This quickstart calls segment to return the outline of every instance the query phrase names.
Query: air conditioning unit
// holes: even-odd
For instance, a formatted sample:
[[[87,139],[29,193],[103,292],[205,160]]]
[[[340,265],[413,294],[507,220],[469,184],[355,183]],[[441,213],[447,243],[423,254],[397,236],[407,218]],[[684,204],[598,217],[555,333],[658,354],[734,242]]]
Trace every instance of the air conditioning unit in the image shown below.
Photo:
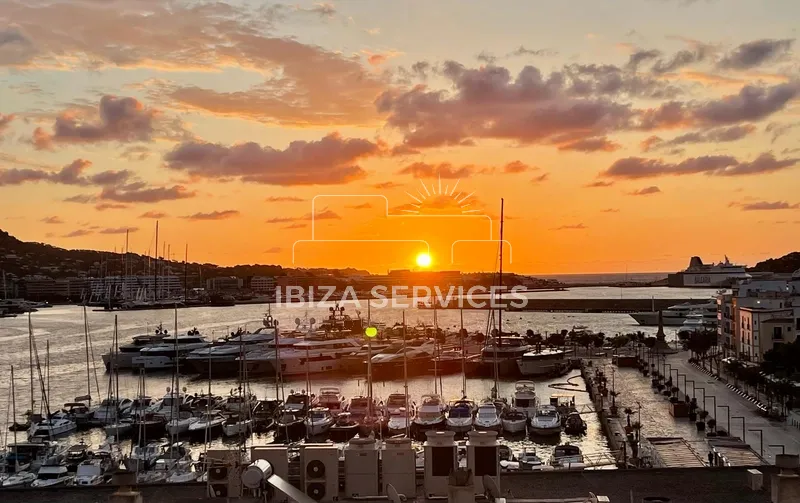
[[[499,446],[497,442],[497,432],[491,431],[472,431],[468,433],[467,450],[467,468],[471,470],[474,476],[474,489],[477,494],[484,494],[484,489],[483,480],[484,476],[499,477],[500,471],[500,467]]]
[[[327,445],[307,445],[301,449],[301,486],[306,495],[319,502],[327,502],[338,501],[339,479],[339,455],[337,446]]]
[[[449,475],[458,467],[457,454],[457,446],[454,440],[454,431],[426,431],[427,440],[424,444],[424,460],[425,466],[424,489],[426,498],[431,499],[438,497],[446,498],[449,494]]]
[[[383,493],[388,494],[387,486],[390,485],[394,487],[397,493],[405,495],[407,500],[413,500],[416,495],[416,453],[413,448],[411,438],[388,438],[385,442],[381,455],[382,463],[382,475]]]
[[[208,478],[209,496],[213,498],[238,498],[242,496],[241,473],[241,469],[237,461],[223,457],[214,457],[210,450],[206,461],[208,464]]]
[[[289,470],[288,451],[286,446],[270,445],[266,446],[251,446],[250,460],[254,462],[261,460],[269,462],[272,468],[272,473],[284,480],[289,480]],[[288,498],[282,493],[273,491],[268,486],[266,490],[270,500],[274,503],[288,503]]]
[[[344,452],[345,462],[345,493],[347,498],[356,497],[375,496],[380,494],[378,480],[379,475],[378,468],[379,450],[374,437],[366,438],[353,438],[347,445]]]

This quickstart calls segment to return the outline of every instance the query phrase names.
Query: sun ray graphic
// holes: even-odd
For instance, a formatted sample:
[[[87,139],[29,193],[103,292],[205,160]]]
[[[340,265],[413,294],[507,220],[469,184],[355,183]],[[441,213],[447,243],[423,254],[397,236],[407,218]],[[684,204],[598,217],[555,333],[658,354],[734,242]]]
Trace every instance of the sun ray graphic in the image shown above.
[[[443,187],[440,175],[437,182],[433,182],[428,185],[424,181],[420,180],[421,187],[416,189],[416,195],[409,191],[405,192],[414,202],[408,204],[409,208],[404,208],[403,212],[411,214],[437,214],[441,215],[466,214],[476,214],[481,213],[481,209],[472,209],[470,198],[474,195],[474,191],[467,194],[463,191],[456,192],[460,182],[459,178],[452,187],[448,184]]]

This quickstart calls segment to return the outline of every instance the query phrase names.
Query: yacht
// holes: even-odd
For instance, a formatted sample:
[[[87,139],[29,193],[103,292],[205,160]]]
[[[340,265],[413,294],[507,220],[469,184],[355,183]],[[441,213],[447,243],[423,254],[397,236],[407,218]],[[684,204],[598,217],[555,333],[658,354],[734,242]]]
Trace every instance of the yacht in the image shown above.
[[[531,421],[531,432],[535,435],[547,436],[548,435],[557,435],[561,433],[561,417],[556,407],[549,405],[545,405],[539,407]]]
[[[168,422],[172,420],[176,415],[179,416],[182,409],[186,408],[189,397],[183,393],[178,391],[174,391],[168,387],[164,396],[155,402],[147,409],[147,413],[163,417]]]
[[[661,312],[662,322],[664,326],[681,326],[690,314],[701,314],[704,322],[709,322],[716,326],[717,318],[717,306],[716,299],[701,303],[684,303],[671,306]],[[629,315],[640,325],[647,326],[657,326],[659,323],[659,311],[651,311],[637,312]]]
[[[160,455],[164,454],[165,449],[160,442],[151,442],[144,445],[135,445],[131,453],[123,462],[127,470],[134,472],[142,472],[151,469]]]
[[[550,459],[550,464],[555,467],[571,469],[581,469],[585,467],[584,462],[584,458],[579,447],[569,444],[557,445]]]
[[[276,353],[279,353],[280,359],[283,360],[284,353],[292,349],[294,345],[304,340],[303,338],[289,337],[280,337],[277,339],[265,344],[261,344],[245,355],[247,372],[249,376],[275,376],[277,372],[275,364]]]
[[[264,326],[252,333],[237,333],[225,340],[223,344],[197,349],[189,353],[183,361],[186,371],[197,374],[201,377],[213,377],[217,378],[236,377],[241,371],[242,360],[248,361],[247,355],[256,350],[260,350],[267,344],[274,340],[277,330],[276,326]]]
[[[505,335],[501,337],[492,337],[479,353],[468,358],[466,364],[468,374],[484,376],[493,376],[495,371],[495,363],[497,368],[498,377],[518,376],[520,371],[518,361],[523,355],[533,349],[524,338],[517,335]]]
[[[92,418],[93,412],[85,403],[76,401],[64,404],[64,409],[68,417],[76,423],[79,428],[88,426]]]
[[[569,368],[569,364],[566,358],[566,352],[559,349],[543,349],[539,351],[532,351],[524,353],[517,361],[520,374],[526,377],[558,376],[564,374]]]
[[[312,437],[326,434],[334,423],[335,419],[330,410],[324,407],[316,407],[311,409],[304,421],[305,422],[306,434],[308,437]]]
[[[476,430],[491,431],[495,431],[499,432],[502,426],[501,420],[496,406],[494,402],[483,402],[478,407],[474,423]]]
[[[333,416],[336,416],[344,410],[345,402],[338,387],[322,387],[317,398],[320,407],[324,407],[328,409]]]
[[[716,329],[716,320],[708,320],[700,311],[691,311],[686,317],[680,328],[678,329],[677,334],[679,340],[687,340],[692,334]]]
[[[155,333],[151,335],[145,335],[135,336],[131,343],[120,346],[117,350],[102,355],[102,359],[107,370],[112,370],[112,363],[114,369],[133,369],[134,367],[132,360],[136,355],[137,357],[143,348],[152,346],[161,343],[164,338],[168,336],[168,331],[160,325],[155,329]]]
[[[446,427],[445,410],[445,405],[440,396],[435,394],[422,395],[421,404],[417,411],[417,415],[413,422],[416,430],[420,432],[431,430],[442,430]]]
[[[380,415],[380,410],[374,399],[370,402],[369,397],[359,396],[351,397],[348,407],[348,412],[350,412],[350,417],[359,424],[359,433],[367,434],[375,428],[381,426]]]
[[[129,411],[133,404],[133,401],[129,399],[111,397],[103,400],[93,414],[93,421],[101,424],[110,424],[116,422],[120,418],[128,414]]]
[[[53,414],[48,418],[33,426],[29,432],[29,437],[51,438],[69,433],[77,429],[76,423],[69,418],[65,413],[58,412]]]
[[[106,482],[107,465],[105,464],[103,459],[93,458],[84,461],[77,466],[74,482],[74,485],[79,486],[92,486],[101,485]]]
[[[39,467],[44,465],[57,463],[63,456],[64,447],[52,442],[39,438],[35,438],[30,442],[21,442],[8,444],[5,459],[7,466],[14,467],[14,471],[18,472],[26,470],[34,471]]]
[[[503,431],[512,434],[525,433],[528,419],[524,412],[515,408],[510,408],[505,410],[504,410],[500,417]]]
[[[667,280],[668,286],[673,287],[725,288],[733,285],[740,281],[748,279],[752,276],[746,272],[745,266],[732,264],[726,255],[724,261],[716,264],[704,264],[699,256],[692,256],[688,268],[683,271],[673,274],[669,274]]]
[[[390,436],[405,434],[409,430],[414,418],[414,416],[412,412],[404,407],[394,409],[388,413],[387,430]]]
[[[309,396],[305,391],[299,392],[295,392],[292,390],[287,398],[283,408],[287,411],[298,415],[303,418],[309,410],[317,405],[316,399],[313,395]]]
[[[340,339],[302,340],[296,343],[289,349],[280,351],[281,371],[283,376],[287,377],[326,372],[335,372],[341,369],[341,358],[359,348],[362,343],[354,338],[338,338]],[[274,366],[275,355],[272,354],[272,365]]]
[[[535,382],[527,380],[522,380],[515,383],[515,390],[512,402],[513,406],[527,417],[532,418],[535,414],[538,403],[538,401],[535,390]]]
[[[37,488],[61,486],[68,485],[74,479],[74,475],[69,472],[66,466],[60,465],[45,465],[40,468],[35,479],[31,484],[32,487]]]
[[[215,410],[202,414],[197,421],[189,425],[187,432],[188,435],[201,437],[200,436],[211,438],[222,432],[222,428],[226,421],[226,418],[219,411]]]
[[[172,336],[164,337],[161,343],[140,349],[139,355],[132,357],[132,363],[134,367],[147,370],[170,369],[175,367],[176,360],[182,358],[189,353],[194,350],[206,347],[210,344],[205,337],[201,336],[197,330],[195,329],[189,331],[186,335]]]
[[[459,433],[465,433],[472,430],[476,405],[472,400],[462,399],[450,402],[446,416],[446,426],[447,430]]]
[[[407,341],[404,352],[403,343],[394,343],[371,357],[371,369],[373,379],[393,379],[404,376],[404,365],[409,376],[427,373],[435,353],[435,344],[432,340],[418,339],[419,340]]]

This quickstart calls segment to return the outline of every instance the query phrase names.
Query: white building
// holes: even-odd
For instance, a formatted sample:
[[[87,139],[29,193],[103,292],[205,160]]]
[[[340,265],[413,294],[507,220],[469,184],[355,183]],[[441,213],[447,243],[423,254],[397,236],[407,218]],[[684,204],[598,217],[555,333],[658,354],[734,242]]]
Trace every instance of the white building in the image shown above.
[[[250,289],[255,292],[274,292],[276,287],[276,282],[274,277],[270,276],[253,276],[250,280]]]
[[[163,275],[159,276],[147,275],[130,275],[126,276],[108,276],[101,278],[89,278],[88,287],[93,298],[122,298],[131,299],[142,298],[153,299],[153,293],[157,291],[159,299],[163,299],[183,295],[183,284],[180,277],[175,275]]]

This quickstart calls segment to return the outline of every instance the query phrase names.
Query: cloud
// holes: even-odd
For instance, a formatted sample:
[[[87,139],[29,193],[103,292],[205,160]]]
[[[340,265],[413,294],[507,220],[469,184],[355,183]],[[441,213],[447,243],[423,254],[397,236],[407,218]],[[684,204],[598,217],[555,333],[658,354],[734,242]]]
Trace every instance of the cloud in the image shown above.
[[[147,188],[143,183],[139,182],[123,186],[118,188],[114,187],[108,187],[103,189],[99,196],[100,200],[101,199],[125,203],[153,203],[165,201],[192,198],[196,196],[196,191],[190,191],[181,185],[175,185],[171,187],[157,187]]]
[[[575,151],[589,153],[602,151],[603,152],[612,152],[622,148],[619,144],[611,141],[604,137],[597,137],[595,138],[586,138],[563,144],[558,147],[558,150],[563,151]]]
[[[541,183],[549,179],[550,174],[549,173],[545,173],[543,174],[535,177],[531,179],[531,182],[536,183]]]
[[[237,210],[223,210],[221,211],[203,212],[199,212],[191,215],[183,216],[180,218],[191,220],[224,220],[240,216],[240,212]]]
[[[386,182],[381,182],[373,184],[372,187],[376,189],[383,190],[398,187],[403,185],[392,181],[388,181]]]
[[[554,56],[558,54],[556,51],[549,49],[536,49],[534,50],[525,48],[522,44],[517,49],[507,54],[507,57],[516,56],[516,57],[523,56]]]
[[[98,198],[94,195],[84,194],[78,194],[80,195],[71,196],[64,199],[64,202],[68,202],[86,204],[95,202]]]
[[[648,61],[654,60],[661,56],[661,51],[657,50],[651,50],[637,49],[629,56],[629,60],[627,64],[627,68],[635,71],[641,63]]]
[[[772,137],[771,142],[774,143],[782,136],[786,134],[795,127],[800,126],[800,122],[790,123],[773,123],[768,123],[764,130],[767,133],[771,133]]]
[[[273,254],[280,253],[282,250],[282,248],[278,247],[272,247],[267,249],[263,252],[266,254]]]
[[[77,237],[81,237],[93,234],[93,231],[85,229],[77,229],[79,230],[72,231],[62,236],[62,237],[67,238]]]
[[[602,177],[624,179],[634,179],[651,178],[663,176],[677,176],[704,173],[708,175],[723,176],[740,176],[771,173],[790,168],[800,162],[800,158],[777,159],[770,153],[763,153],[754,160],[749,162],[738,161],[735,157],[727,155],[713,155],[689,158],[677,163],[671,163],[658,159],[649,159],[637,157],[630,157],[617,160],[606,170],[600,173]]]
[[[119,158],[130,161],[145,161],[150,157],[151,153],[150,149],[148,147],[140,145],[128,147],[120,153]]]
[[[735,202],[730,204],[733,206],[738,206],[744,211],[780,210],[791,209],[796,209],[800,208],[800,204],[793,204],[783,201],[776,201],[772,202],[762,201],[749,203],[741,203]]]
[[[301,198],[292,196],[270,196],[265,199],[265,202],[271,203],[282,202],[303,202],[306,200]]]
[[[603,213],[616,213],[620,212],[620,210],[616,208],[608,208],[600,210]]]
[[[518,160],[507,163],[507,164],[503,166],[503,173],[510,174],[520,173],[536,169]]]
[[[415,162],[397,171],[396,174],[407,175],[411,175],[415,178],[431,178],[456,179],[466,177],[472,174],[476,168],[472,165],[464,165],[456,167],[451,164],[446,162],[437,164],[433,164],[422,162]]]
[[[579,224],[563,225],[558,227],[552,228],[550,229],[555,231],[570,230],[583,230],[589,228],[582,223],[577,223]]]
[[[668,149],[679,145],[703,143],[717,143],[734,142],[744,138],[756,131],[756,127],[751,124],[746,124],[727,127],[714,128],[703,131],[698,131],[687,133],[666,141],[656,136],[652,136],[644,140],[641,144],[641,148],[643,152]]]
[[[380,154],[382,149],[379,145],[368,140],[343,138],[336,132],[315,141],[295,140],[285,150],[279,150],[252,142],[229,146],[209,143],[191,142],[181,144],[165,155],[165,164],[169,169],[184,171],[193,176],[208,178],[220,178],[239,177],[242,181],[284,186],[303,185],[325,185],[342,184],[364,178],[367,173],[356,164],[359,160]]]
[[[369,202],[365,202],[365,203],[354,205],[350,205],[344,206],[349,209],[354,209],[358,210],[363,209],[369,209],[373,207]]]
[[[95,205],[95,209],[99,211],[103,211],[109,209],[127,209],[129,206],[125,204],[106,202],[102,202]]]
[[[58,171],[43,169],[16,168],[6,169],[0,169],[0,186],[7,185],[19,185],[27,183],[46,182],[56,184],[84,186],[100,186],[105,187],[125,183],[133,174],[127,170],[113,171],[105,171],[88,176],[83,173],[93,165],[90,161],[83,159],[76,159],[69,164],[64,166]]]
[[[673,72],[679,69],[704,60],[708,52],[706,46],[699,46],[694,50],[682,50],[677,52],[669,60],[660,60],[655,63],[650,71],[658,75]]]
[[[307,12],[313,13],[318,15],[324,18],[330,18],[334,16],[337,12],[333,4],[329,3],[315,3],[311,8],[303,9]]]
[[[14,114],[9,114],[3,115],[5,114],[0,113],[0,139],[2,139],[5,132],[9,128],[11,123],[16,117]],[[0,47],[2,44],[2,40],[0,40]],[[2,32],[0,32],[0,37],[2,36]]]
[[[692,113],[692,118],[697,122],[710,125],[720,125],[746,121],[757,121],[783,109],[786,105],[800,93],[800,82],[791,82],[768,87],[744,86],[737,95],[730,95],[717,100],[710,101],[695,108]]]
[[[605,181],[599,180],[594,182],[593,182],[583,185],[584,188],[603,188],[610,187],[614,185],[614,181]]]
[[[731,53],[718,63],[721,68],[741,70],[754,68],[763,64],[774,61],[789,51],[795,39],[763,39],[741,44]]]
[[[105,228],[97,232],[101,234],[106,234],[111,235],[131,233],[137,232],[139,229],[136,227],[119,227],[117,228]]]
[[[633,191],[628,193],[628,195],[641,196],[661,193],[660,187],[655,186],[651,186]]]
[[[101,98],[97,110],[89,114],[79,110],[71,110],[61,113],[56,119],[51,133],[41,128],[35,129],[32,142],[37,149],[51,149],[57,143],[71,144],[92,143],[115,141],[127,143],[132,142],[150,142],[157,133],[159,111],[146,107],[135,98],[106,95]]]
[[[292,223],[292,224],[285,226],[281,227],[281,229],[287,230],[294,229],[298,229],[307,227],[307,224],[303,223]]]
[[[56,216],[51,216],[41,219],[41,222],[48,224],[63,224],[64,222],[60,217]]]
[[[302,216],[292,217],[274,217],[266,220],[265,222],[270,224],[300,222],[301,221],[312,221],[312,213],[308,213]],[[328,208],[324,208],[313,216],[313,220],[336,220],[341,219],[341,216]],[[289,227],[287,228],[298,228],[300,227]]]
[[[139,215],[138,219],[139,218],[158,219],[169,217],[166,213],[155,211],[149,211]]]

